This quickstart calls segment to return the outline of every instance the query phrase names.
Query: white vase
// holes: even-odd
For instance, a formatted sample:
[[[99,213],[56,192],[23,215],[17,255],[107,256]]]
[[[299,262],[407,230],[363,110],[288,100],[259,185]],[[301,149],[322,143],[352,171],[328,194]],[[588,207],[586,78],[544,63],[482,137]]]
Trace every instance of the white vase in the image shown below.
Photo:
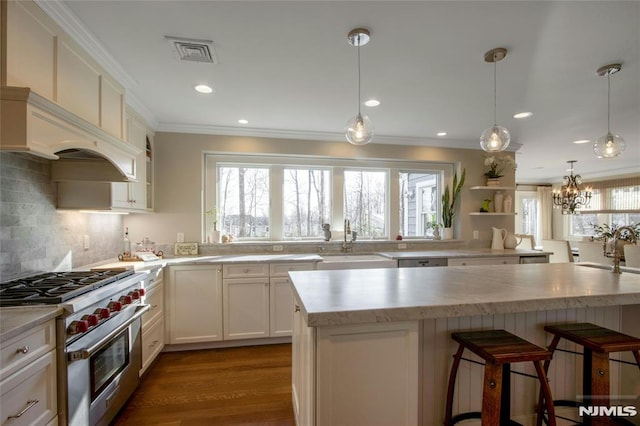
[[[442,239],[444,240],[448,240],[453,239],[453,228],[449,227],[445,227],[444,229],[443,227],[443,232]]]
[[[209,232],[209,242],[213,244],[217,244],[221,242],[221,232],[216,229],[214,229]]]
[[[497,213],[501,213],[503,210],[503,201],[504,195],[502,191],[496,191],[494,195],[494,211]]]
[[[508,195],[504,197],[503,206],[503,211],[506,213],[511,213],[512,211],[512,206],[513,200],[511,196],[509,195]]]

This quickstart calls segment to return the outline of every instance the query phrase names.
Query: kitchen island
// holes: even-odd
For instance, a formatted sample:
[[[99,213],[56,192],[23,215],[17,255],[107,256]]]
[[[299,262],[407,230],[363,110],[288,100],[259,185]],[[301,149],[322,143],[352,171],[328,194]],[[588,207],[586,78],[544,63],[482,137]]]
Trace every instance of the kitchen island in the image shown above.
[[[347,424],[352,425],[433,425],[442,423],[447,380],[451,358],[456,346],[449,337],[453,331],[503,328],[541,346],[549,342],[542,325],[549,323],[585,321],[640,336],[640,275],[633,273],[614,274],[609,271],[577,264],[530,264],[463,267],[290,272],[298,311],[294,320],[293,351],[293,398],[298,424],[311,425]],[[554,398],[574,399],[579,394],[581,358],[563,353],[556,356],[549,375]],[[482,367],[464,362],[460,370],[454,407],[455,412],[479,410],[481,395]],[[537,395],[535,380],[514,375],[512,390],[512,416],[522,422],[529,423]],[[612,394],[639,394],[640,377],[636,369],[612,365]],[[517,365],[514,370],[530,373],[529,366]]]

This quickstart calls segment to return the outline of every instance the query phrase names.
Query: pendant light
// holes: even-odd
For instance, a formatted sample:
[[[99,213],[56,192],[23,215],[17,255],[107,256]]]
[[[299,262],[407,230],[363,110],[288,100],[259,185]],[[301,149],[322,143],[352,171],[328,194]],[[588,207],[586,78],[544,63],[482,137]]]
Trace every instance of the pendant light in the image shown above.
[[[360,61],[360,47],[366,45],[370,40],[370,34],[367,29],[357,28],[349,32],[348,39],[350,45],[357,47],[358,69],[358,114],[349,120],[346,125],[345,134],[347,141],[354,145],[363,145],[368,144],[372,140],[374,133],[374,127],[372,122],[366,115],[362,115],[360,110],[361,102]]]
[[[503,48],[495,48],[485,53],[484,58],[485,62],[494,63],[494,125],[484,130],[480,138],[480,145],[483,150],[489,152],[496,152],[505,150],[508,146],[510,142],[510,132],[504,127],[497,125],[497,104],[496,63],[506,57],[507,53],[507,49]]]
[[[612,158],[617,156],[625,150],[625,142],[623,138],[617,135],[611,133],[610,128],[610,75],[616,73],[621,70],[621,64],[610,64],[599,68],[597,71],[597,76],[606,76],[608,84],[607,111],[607,134],[599,138],[594,144],[593,148],[595,153],[598,158]]]

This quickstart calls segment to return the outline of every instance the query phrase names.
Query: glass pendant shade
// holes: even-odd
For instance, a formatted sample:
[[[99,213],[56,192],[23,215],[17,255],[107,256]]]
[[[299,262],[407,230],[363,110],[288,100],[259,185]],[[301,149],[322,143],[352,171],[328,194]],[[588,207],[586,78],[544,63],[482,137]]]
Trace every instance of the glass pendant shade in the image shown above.
[[[505,150],[510,145],[510,133],[506,128],[498,125],[495,125],[484,130],[480,138],[480,145],[483,150],[489,152],[496,152]]]
[[[612,158],[617,156],[624,151],[626,145],[623,138],[610,132],[607,133],[607,134],[599,138],[594,144],[593,150],[597,157]]]
[[[360,113],[348,121],[345,128],[345,134],[348,142],[354,145],[364,145],[370,143],[374,135],[374,127],[372,122],[366,115],[364,116]]]

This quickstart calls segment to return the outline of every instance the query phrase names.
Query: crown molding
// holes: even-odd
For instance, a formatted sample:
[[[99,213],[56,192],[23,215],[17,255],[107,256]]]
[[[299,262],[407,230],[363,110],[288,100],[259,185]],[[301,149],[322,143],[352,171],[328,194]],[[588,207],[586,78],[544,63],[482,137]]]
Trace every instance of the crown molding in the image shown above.
[[[37,5],[52,19],[77,43],[113,77],[123,86],[127,89],[137,86],[137,82],[122,66],[102,45],[94,35],[73,12],[73,11],[60,0],[33,0]]]
[[[217,135],[273,138],[339,142],[346,142],[344,133],[288,130],[256,128],[243,128],[227,126],[219,126],[160,122],[155,130],[162,132],[185,133]],[[477,141],[446,139],[439,138],[437,139],[410,137],[401,137],[381,135],[375,135],[371,143],[394,145],[402,145],[445,148],[470,149],[480,149]],[[517,151],[522,145],[513,142],[507,151]]]

